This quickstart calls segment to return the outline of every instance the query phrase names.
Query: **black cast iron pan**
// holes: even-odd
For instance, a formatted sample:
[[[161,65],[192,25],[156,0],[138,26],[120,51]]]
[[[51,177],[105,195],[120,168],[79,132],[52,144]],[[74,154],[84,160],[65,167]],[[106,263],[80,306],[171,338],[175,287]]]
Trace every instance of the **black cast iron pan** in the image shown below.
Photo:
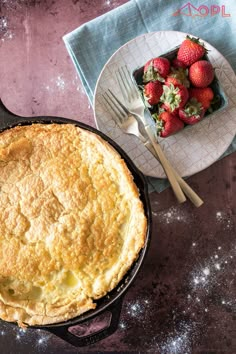
[[[118,327],[123,298],[125,293],[135,278],[138,272],[146,254],[150,239],[151,223],[151,211],[148,193],[148,189],[146,180],[144,176],[136,167],[124,151],[112,140],[101,132],[83,123],[75,121],[70,119],[58,117],[47,117],[41,116],[28,118],[18,116],[10,112],[3,104],[0,99],[0,132],[4,130],[9,129],[17,125],[29,125],[33,123],[41,123],[48,124],[52,123],[63,124],[70,123],[97,134],[110,143],[119,153],[125,161],[134,178],[134,180],[140,192],[140,197],[143,203],[148,223],[146,242],[144,247],[141,251],[138,258],[132,267],[116,288],[112,290],[109,294],[96,301],[96,308],[68,321],[55,324],[40,326],[30,326],[30,328],[35,328],[45,330],[54,334],[71,344],[78,347],[87,346],[103,339],[109,336],[116,331]],[[83,336],[79,336],[70,332],[70,328],[88,321],[105,312],[105,311],[109,311],[111,315],[109,324],[104,328],[94,333]]]

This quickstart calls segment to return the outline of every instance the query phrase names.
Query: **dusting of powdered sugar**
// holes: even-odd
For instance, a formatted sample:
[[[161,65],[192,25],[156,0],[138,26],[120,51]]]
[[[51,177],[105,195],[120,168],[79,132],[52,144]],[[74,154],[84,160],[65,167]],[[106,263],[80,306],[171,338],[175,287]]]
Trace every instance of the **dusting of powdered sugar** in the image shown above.
[[[145,314],[147,314],[150,308],[151,301],[147,298],[138,298],[135,300],[131,301],[127,301],[124,305],[124,311],[126,315],[126,319],[125,319],[121,317],[121,319],[119,323],[119,329],[122,330],[126,330],[129,326],[129,320],[135,320],[140,321],[144,326],[143,320],[145,316],[146,318]]]
[[[226,267],[229,267],[236,255],[236,245],[232,245],[229,251],[224,252],[223,248],[222,246],[218,246],[215,251],[210,257],[210,258],[197,267],[193,270],[191,275],[190,282],[191,287],[194,291],[198,289],[205,290],[207,294],[212,287],[218,282],[218,278],[226,271]]]
[[[160,352],[162,354],[181,354],[185,353],[186,354],[190,354],[191,352],[191,345],[193,337],[194,328],[193,325],[192,325],[184,321],[180,323],[179,327],[180,327],[178,331],[170,333],[166,340],[161,342],[157,344],[157,348]]]
[[[60,91],[64,91],[66,87],[67,84],[65,79],[63,75],[64,74],[60,74],[53,78],[48,83],[44,84],[44,88],[49,92],[52,93],[59,90]]]
[[[15,20],[18,16],[20,12],[19,11],[22,7],[23,4],[27,4],[27,0],[1,0],[1,10],[2,16],[0,16],[0,38],[1,42],[5,42],[10,40],[14,38],[15,36],[15,30],[17,26],[16,25]],[[13,18],[14,20],[15,21],[10,21],[9,18]]]
[[[43,84],[43,88],[51,94],[60,91],[58,92],[63,92],[68,89],[69,86],[71,86],[77,90],[81,95],[86,95],[86,93],[80,81],[79,82],[77,77],[71,81],[67,80],[66,79],[63,74],[59,74],[49,80],[48,82]],[[87,107],[89,109],[91,109],[91,105],[89,103]]]
[[[20,328],[16,326],[14,327],[10,327],[6,325],[8,324],[1,323],[0,328],[0,339],[4,340],[5,341],[9,340],[9,337],[20,345],[30,345],[35,348],[35,354],[36,352],[40,353],[47,352],[47,349],[53,335],[48,333],[48,332],[38,329],[33,330]]]
[[[137,318],[143,315],[146,310],[148,310],[150,302],[148,299],[137,299],[136,301],[128,302],[126,305],[126,312],[129,316],[133,318]]]
[[[84,88],[80,80],[76,74],[74,78],[72,81],[72,85],[75,86],[76,90],[81,93],[81,94],[86,95],[85,89]]]
[[[66,85],[65,80],[63,76],[64,75],[58,75],[55,80],[55,83],[56,87],[57,87],[62,90],[64,90]]]
[[[202,249],[199,245],[200,241],[193,240],[190,247],[189,259],[195,258],[194,265],[186,275],[184,282],[181,287],[188,289],[181,300],[172,308],[167,308],[166,315],[169,319],[169,325],[157,333],[154,329],[152,313],[151,309],[158,305],[158,298],[151,293],[149,298],[130,301],[124,304],[125,317],[120,320],[119,330],[125,333],[132,327],[133,320],[139,326],[150,332],[150,338],[143,343],[146,352],[166,354],[192,354],[192,349],[201,339],[201,337],[206,329],[207,322],[213,308],[212,301],[215,301],[215,305],[221,307],[230,312],[236,311],[236,304],[235,295],[232,283],[227,276],[229,269],[232,268],[232,277],[234,272],[233,262],[236,260],[236,243],[227,246],[218,243],[206,257],[202,259],[200,254]],[[177,215],[173,209],[171,215]],[[225,219],[226,214],[219,220]],[[225,288],[227,288],[227,292],[225,296]],[[225,286],[221,287],[224,281]],[[218,219],[222,216],[218,214]]]
[[[4,42],[13,38],[14,36],[14,34],[12,30],[10,29],[8,24],[8,20],[6,16],[0,16],[0,37],[2,42]]]
[[[166,211],[162,211],[158,213],[159,222],[162,222],[168,224],[174,223],[177,221],[187,223],[189,222],[189,215],[186,215],[184,211],[179,209],[178,207],[172,207]]]
[[[218,246],[209,258],[197,265],[191,272],[187,281],[189,291],[185,298],[183,305],[182,314],[186,320],[175,321],[173,316],[174,330],[165,335],[163,339],[159,336],[156,337],[150,351],[154,350],[156,344],[157,351],[158,349],[161,354],[181,354],[185,353],[188,354],[192,353],[192,344],[199,339],[204,328],[205,324],[205,317],[208,316],[211,310],[211,299],[212,291],[217,292],[218,296],[217,302],[218,306],[224,307],[231,312],[236,311],[236,305],[235,294],[233,290],[231,292],[230,283],[227,284],[228,296],[223,295],[224,289],[222,291],[222,279],[226,280],[225,273],[232,264],[236,256],[236,244],[232,244],[229,250],[224,250],[223,246]],[[173,311],[180,317],[181,308],[177,308]],[[192,247],[196,247],[197,243],[193,242],[194,246]]]
[[[234,223],[232,219],[227,212],[223,211],[217,211],[216,214],[216,219],[217,223],[221,225],[221,228],[222,226],[224,230],[232,230],[234,226]]]
[[[6,32],[8,27],[8,21],[6,17],[4,16],[0,16],[0,29],[1,33],[4,32]]]

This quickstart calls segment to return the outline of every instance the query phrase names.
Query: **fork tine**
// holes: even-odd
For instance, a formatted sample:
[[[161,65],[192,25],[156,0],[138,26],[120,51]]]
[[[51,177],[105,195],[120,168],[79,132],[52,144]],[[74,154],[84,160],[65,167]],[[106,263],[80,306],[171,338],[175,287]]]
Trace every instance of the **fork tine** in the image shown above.
[[[124,99],[130,103],[136,98],[139,98],[139,93],[132,81],[130,73],[127,67],[127,65],[125,65],[118,69],[116,73],[117,80]]]
[[[109,93],[108,95],[108,92],[104,92],[106,93],[102,95],[104,99],[114,114],[114,118],[116,121],[118,117],[119,123],[122,123],[125,119],[127,116],[127,109],[122,104],[114,95],[111,91],[111,90],[108,89]]]
[[[123,104],[113,93],[109,88],[108,91],[113,98],[113,100],[112,98],[114,104],[116,105],[117,109],[120,109],[120,106],[126,114],[127,116],[129,113],[128,109],[123,105]]]
[[[129,102],[130,104],[131,100],[130,95],[130,90],[126,83],[127,81],[124,75],[124,71],[123,67],[122,67],[117,70],[116,75],[119,86],[123,96],[124,100]]]
[[[110,111],[112,111],[112,115],[114,120],[118,123],[122,124],[123,120],[123,117],[115,107],[116,106],[113,106],[110,100],[110,98],[107,93],[104,94],[102,95],[104,99],[109,107]],[[106,94],[106,97],[105,95]]]
[[[123,66],[125,67],[122,67],[123,72],[126,79],[126,82],[129,89],[130,94],[132,99],[139,98],[139,93],[136,87],[132,81],[130,71],[128,69],[127,65]]]

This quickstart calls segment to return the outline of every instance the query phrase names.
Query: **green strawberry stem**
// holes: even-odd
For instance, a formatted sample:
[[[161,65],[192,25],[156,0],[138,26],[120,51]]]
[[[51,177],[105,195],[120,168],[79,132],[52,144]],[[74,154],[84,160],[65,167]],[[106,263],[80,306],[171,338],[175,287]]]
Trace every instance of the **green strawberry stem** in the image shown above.
[[[156,130],[159,137],[160,135],[160,134],[163,130],[164,132],[165,127],[164,129],[164,123],[162,119],[160,119],[159,115],[157,113],[153,113],[155,114],[152,114],[152,116],[156,124]]]
[[[188,69],[180,68],[176,69],[172,67],[171,70],[171,74],[169,76],[177,79],[183,85],[188,88],[190,87],[190,81],[188,79]]]
[[[173,84],[170,84],[170,86],[163,85],[163,93],[161,97],[160,96],[160,101],[161,101],[166,104],[170,107],[171,111],[173,111],[177,108],[178,108],[181,102],[181,97],[179,93],[179,88],[174,86]]]
[[[143,77],[143,82],[146,83],[150,82],[151,81],[157,81],[164,82],[165,80],[153,66],[153,60],[148,67],[148,68],[144,74]]]
[[[186,104],[184,108],[184,111],[187,117],[195,116],[196,118],[200,118],[200,114],[201,114],[203,108],[201,103],[198,102],[195,98],[191,98]]]
[[[208,53],[208,51],[205,47],[204,43],[202,42],[200,42],[200,38],[192,37],[188,35],[187,34],[186,39],[190,40],[195,43],[201,45],[203,48],[204,46],[205,52],[206,53]]]

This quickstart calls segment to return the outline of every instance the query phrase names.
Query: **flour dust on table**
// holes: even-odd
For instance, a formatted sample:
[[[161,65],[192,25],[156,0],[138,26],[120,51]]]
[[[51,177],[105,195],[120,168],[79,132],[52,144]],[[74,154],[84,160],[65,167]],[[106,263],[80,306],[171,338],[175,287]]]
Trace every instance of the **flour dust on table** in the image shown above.
[[[167,224],[171,224],[176,222],[177,221],[187,223],[191,222],[190,221],[189,219],[190,215],[188,215],[183,211],[185,210],[181,210],[177,207],[174,207],[174,206],[165,211],[159,212],[158,215],[160,222],[164,222]],[[153,213],[154,217],[156,213],[154,211]]]
[[[8,21],[6,17],[4,16],[0,16],[0,38],[2,42],[5,42],[7,40],[11,40],[14,36],[14,32],[10,29],[8,25]]]
[[[131,343],[139,348],[138,337],[143,330],[149,333],[149,338],[142,345],[146,353],[177,354],[191,354],[193,347],[200,343],[208,327],[213,325],[211,319],[217,309],[227,314],[235,312],[236,308],[235,292],[234,287],[236,251],[236,242],[225,244],[225,239],[230,238],[235,227],[233,216],[229,212],[217,210],[211,213],[211,222],[217,223],[217,235],[209,235],[209,239],[205,238],[199,238],[197,233],[190,235],[189,250],[182,264],[187,268],[179,269],[182,273],[182,281],[179,285],[171,287],[167,276],[163,277],[153,274],[153,279],[159,279],[153,291],[145,290],[135,298],[130,300],[128,295],[124,302],[123,309],[118,331],[123,342],[128,345],[127,339],[128,333],[134,329],[137,334],[136,342]],[[179,206],[174,206],[166,210],[160,211],[153,210],[153,215],[158,218],[160,227],[166,224],[179,225],[180,229],[190,227],[195,221],[197,225],[196,216],[183,207]],[[203,256],[202,244],[207,242],[212,243]],[[176,297],[170,297],[171,289],[175,290]],[[170,285],[165,288],[163,281]],[[155,307],[156,317],[152,314]],[[159,272],[163,268],[157,267]],[[158,208],[158,202],[154,206]],[[161,267],[165,266],[160,263]],[[232,272],[228,271],[232,268]],[[145,282],[143,288],[145,289]]]
[[[39,353],[46,353],[48,349],[48,346],[53,335],[39,329],[37,330],[24,329],[14,326],[9,327],[9,324],[0,323],[0,341],[2,344],[4,340],[9,343],[9,352],[11,352],[10,346],[17,343],[19,351],[25,347],[25,345],[29,345],[33,348],[34,354]]]

